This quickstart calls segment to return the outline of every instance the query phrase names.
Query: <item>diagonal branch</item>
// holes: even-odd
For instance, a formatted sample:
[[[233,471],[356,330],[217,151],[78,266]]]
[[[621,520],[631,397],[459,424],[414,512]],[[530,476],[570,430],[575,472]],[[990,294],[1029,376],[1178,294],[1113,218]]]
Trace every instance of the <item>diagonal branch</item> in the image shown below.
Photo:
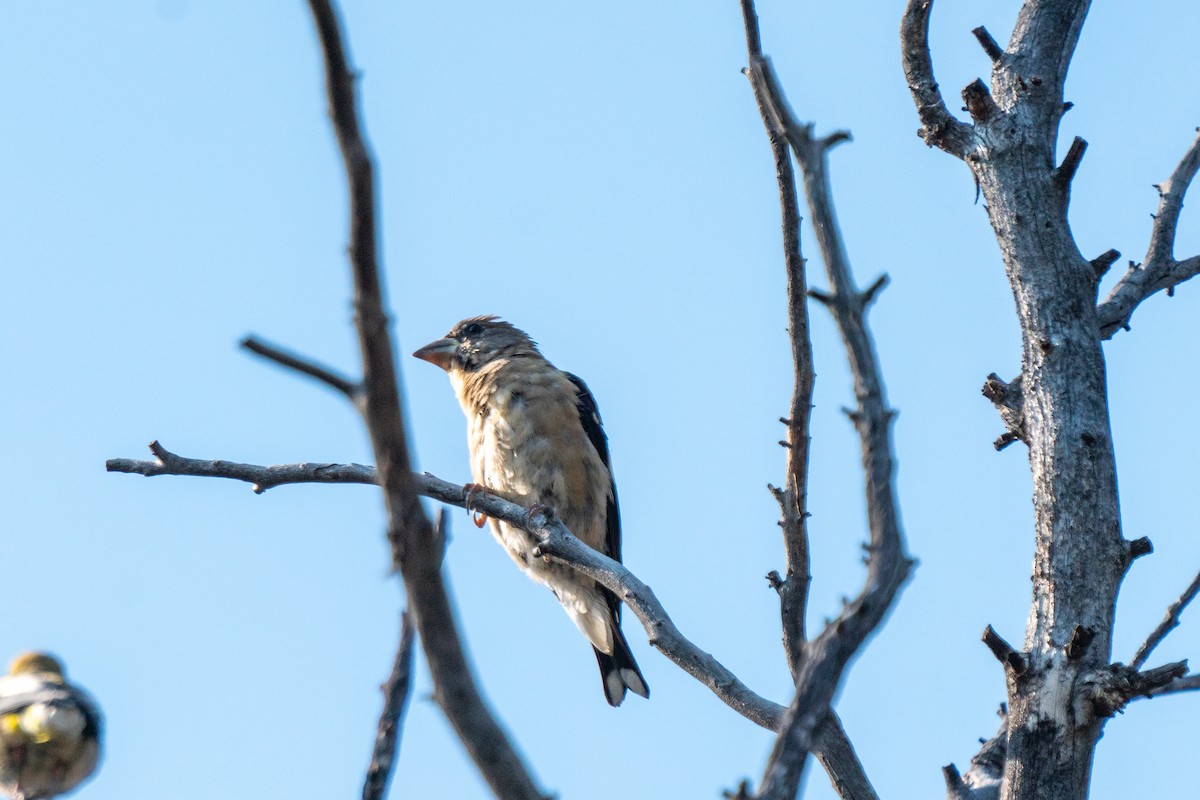
[[[1193,256],[1180,261],[1174,259],[1174,246],[1176,233],[1185,195],[1200,166],[1200,129],[1198,135],[1166,182],[1158,185],[1159,203],[1144,264],[1138,265],[1130,261],[1130,266],[1097,309],[1101,334],[1106,340],[1123,328],[1127,329],[1134,310],[1145,299],[1161,290],[1172,294],[1175,286],[1200,273],[1200,256]]]
[[[409,614],[405,612],[401,616],[401,634],[397,653],[391,674],[382,688],[385,701],[378,725],[376,739],[362,794],[363,800],[384,800],[399,746],[401,723],[411,688],[411,669],[414,633]]]
[[[1200,574],[1197,574],[1191,583],[1179,598],[1168,607],[1165,617],[1149,635],[1139,648],[1130,664],[1135,669],[1140,669],[1144,664],[1153,651],[1180,622],[1181,613],[1200,591]]]
[[[330,113],[346,170],[350,208],[349,254],[353,276],[355,320],[362,355],[363,373],[361,407],[377,463],[387,516],[393,564],[400,571],[434,681],[437,701],[494,793],[500,797],[539,800],[544,797],[519,755],[481,697],[468,666],[441,571],[441,549],[434,529],[421,507],[410,468],[410,458],[377,253],[373,158],[361,129],[355,94],[355,77],[350,69],[339,21],[332,0],[309,0],[323,54]]]
[[[827,150],[850,137],[844,132],[814,140],[811,125],[799,126],[767,61],[761,56],[756,17],[751,0],[742,0],[748,43],[751,81],[779,165],[778,136],[785,136],[804,174],[805,195],[834,293],[823,301],[830,307],[843,337],[854,378],[858,409],[851,415],[861,436],[866,473],[868,515],[871,531],[867,583],[861,593],[807,647],[796,678],[796,692],[767,765],[757,798],[794,798],[808,754],[817,749],[831,713],[830,704],[850,659],[880,622],[909,573],[911,562],[905,554],[894,492],[890,436],[891,410],[887,407],[873,346],[865,325],[865,309],[883,283],[879,282],[865,293],[854,287],[843,243],[834,216],[825,166]],[[951,137],[966,127],[952,119],[942,103],[941,110],[958,128],[942,119],[941,126]],[[785,219],[788,219],[788,192],[783,192]]]
[[[933,0],[909,0],[901,24],[902,62],[909,89],[915,102],[922,127],[918,133],[928,146],[935,146],[959,158],[965,158],[974,146],[973,127],[958,120],[949,111],[934,76],[928,38],[930,16]]]
[[[807,523],[807,486],[810,445],[810,426],[814,380],[812,351],[808,317],[805,264],[800,245],[800,218],[796,184],[787,138],[786,121],[791,116],[778,106],[778,86],[771,63],[762,55],[757,17],[752,0],[741,0],[750,66],[743,71],[748,77],[767,132],[774,160],[780,198],[788,307],[788,333],[791,346],[794,381],[789,416],[782,420],[787,427],[787,439],[782,443],[787,451],[785,489],[770,488],[781,508],[786,564],[786,578],[773,583],[780,597],[783,641],[793,679],[797,676],[804,657],[807,598],[811,580]]]
[[[362,386],[332,369],[268,343],[254,336],[249,336],[242,340],[241,345],[244,349],[282,366],[299,372],[329,386],[357,405],[361,397]]]
[[[520,527],[542,538],[541,551],[546,556],[564,562],[590,576],[618,595],[642,622],[653,646],[715,693],[723,702],[748,719],[765,728],[777,731],[784,708],[754,693],[718,661],[683,636],[650,588],[620,563],[607,558],[580,542],[561,522],[488,493],[474,493],[470,495],[469,509]],[[361,465],[299,464],[266,466],[185,458],[169,452],[156,442],[152,447],[156,460],[111,459],[106,464],[108,471],[154,476],[177,475],[227,478],[254,484],[257,492],[266,487],[292,483],[377,483],[376,468]],[[427,474],[411,475],[416,492],[423,496],[460,508],[468,508],[465,488]],[[442,548],[439,543],[433,548],[440,563]]]

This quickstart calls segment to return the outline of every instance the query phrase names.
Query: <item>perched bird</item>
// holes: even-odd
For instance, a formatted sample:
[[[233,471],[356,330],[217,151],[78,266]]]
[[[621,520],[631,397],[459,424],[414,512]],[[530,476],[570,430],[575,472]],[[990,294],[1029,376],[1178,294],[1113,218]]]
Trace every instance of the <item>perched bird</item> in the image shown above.
[[[585,544],[617,561],[621,559],[620,520],[607,443],[595,401],[582,379],[553,367],[526,333],[493,315],[463,319],[445,337],[420,348],[413,355],[446,370],[468,422],[468,439],[473,477],[483,490],[527,507],[538,505],[552,508],[566,525]],[[549,587],[594,648],[608,704],[618,706],[629,690],[645,698],[650,693],[620,628],[621,603],[613,593],[570,568],[532,555],[536,537],[513,525],[492,518],[492,529],[497,539],[526,574]]]
[[[27,652],[13,660],[8,674],[0,678],[0,790],[17,800],[40,800],[54,797],[72,790],[93,773],[98,763],[100,751],[101,719],[96,706],[84,692],[66,682],[62,665],[57,659],[44,653]]]

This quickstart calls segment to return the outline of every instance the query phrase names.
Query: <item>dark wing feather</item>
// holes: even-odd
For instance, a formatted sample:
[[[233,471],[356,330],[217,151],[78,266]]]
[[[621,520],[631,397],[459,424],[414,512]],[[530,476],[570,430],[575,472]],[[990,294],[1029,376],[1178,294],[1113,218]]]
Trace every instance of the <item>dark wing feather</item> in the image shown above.
[[[597,404],[592,394],[582,379],[570,373],[565,373],[566,377],[575,385],[577,391],[576,402],[581,424],[588,438],[608,470],[611,487],[611,495],[608,500],[606,511],[606,536],[604,554],[617,561],[621,562],[621,536],[619,511],[615,482],[613,478],[607,441]],[[620,622],[620,602],[612,593],[605,590],[605,596],[616,621]]]

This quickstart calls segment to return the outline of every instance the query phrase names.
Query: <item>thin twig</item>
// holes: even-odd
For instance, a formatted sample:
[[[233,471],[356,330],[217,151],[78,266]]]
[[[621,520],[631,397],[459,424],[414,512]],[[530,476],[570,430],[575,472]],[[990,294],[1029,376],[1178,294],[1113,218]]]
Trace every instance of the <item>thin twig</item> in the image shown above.
[[[1166,182],[1158,186],[1160,197],[1158,209],[1154,217],[1150,242],[1144,263],[1138,265],[1131,262],[1130,267],[1113,288],[1107,298],[1096,307],[1102,338],[1110,338],[1123,328],[1127,329],[1132,313],[1142,301],[1160,290],[1172,291],[1176,285],[1200,273],[1200,255],[1177,261],[1173,253],[1176,233],[1185,195],[1200,166],[1200,135],[1198,135]]]
[[[1129,666],[1139,670],[1144,664],[1153,651],[1180,622],[1180,616],[1182,612],[1200,591],[1200,573],[1198,573],[1191,583],[1179,598],[1168,607],[1166,614],[1161,622],[1148,636],[1138,649]]]
[[[421,506],[410,468],[410,458],[377,253],[374,170],[371,152],[361,128],[356,98],[355,76],[350,68],[333,0],[309,0],[323,54],[330,113],[346,170],[350,208],[349,254],[353,276],[355,320],[362,355],[363,379],[361,411],[365,419],[378,468],[387,516],[393,563],[401,573],[434,681],[437,701],[493,792],[500,797],[540,800],[545,796],[482,698],[469,668],[441,572],[441,549],[434,529]]]
[[[471,510],[530,531],[541,538],[540,552],[544,555],[571,565],[617,594],[643,623],[652,645],[711,690],[731,708],[762,727],[777,731],[784,708],[752,692],[718,661],[683,636],[650,588],[624,566],[582,544],[560,521],[508,501],[492,493],[474,493],[469,501]],[[206,461],[176,456],[155,443],[156,460],[111,459],[106,463],[109,471],[153,476],[176,475],[229,478],[255,484],[257,488],[293,483],[376,483],[376,468],[361,465],[301,464],[263,466],[223,461]],[[465,488],[426,473],[411,476],[418,494],[460,508],[467,508]],[[437,541],[432,549],[441,560],[442,544]]]
[[[891,458],[890,425],[893,415],[886,402],[871,338],[865,326],[865,308],[878,287],[867,293],[858,292],[851,277],[843,243],[834,216],[825,166],[827,150],[850,137],[842,133],[814,140],[811,126],[797,123],[769,62],[761,54],[757,21],[752,0],[743,0],[742,7],[746,30],[752,86],[775,151],[778,135],[783,132],[804,174],[804,188],[817,237],[833,291],[828,301],[847,349],[859,407],[852,416],[862,440],[871,536],[866,587],[808,646],[796,678],[796,691],[767,765],[757,798],[794,798],[809,753],[818,748],[823,729],[831,715],[830,705],[849,660],[880,622],[906,578],[912,563],[905,554],[893,484],[894,465]],[[945,127],[952,138],[962,127]]]
[[[767,131],[775,166],[782,217],[782,230],[788,305],[788,331],[792,356],[793,388],[787,425],[786,487],[775,495],[781,510],[785,554],[786,578],[774,588],[779,592],[784,646],[793,679],[797,676],[804,657],[806,634],[807,597],[811,581],[807,521],[807,486],[810,446],[810,426],[814,380],[813,359],[808,317],[805,264],[800,245],[800,217],[796,183],[787,140],[786,121],[791,115],[778,106],[771,65],[762,54],[757,17],[752,0],[742,0],[742,12],[746,33],[749,63],[745,72],[750,81],[758,108]]]
[[[376,739],[362,794],[363,800],[384,800],[399,746],[403,715],[406,707],[411,685],[411,668],[414,637],[414,631],[408,612],[403,612],[401,618],[400,641],[390,676],[382,688],[384,699],[384,707],[378,723]]]
[[[329,386],[342,394],[353,402],[357,402],[361,388],[360,384],[351,380],[331,369],[313,361],[270,344],[254,336],[248,336],[240,344],[244,349],[278,364],[313,378]]]

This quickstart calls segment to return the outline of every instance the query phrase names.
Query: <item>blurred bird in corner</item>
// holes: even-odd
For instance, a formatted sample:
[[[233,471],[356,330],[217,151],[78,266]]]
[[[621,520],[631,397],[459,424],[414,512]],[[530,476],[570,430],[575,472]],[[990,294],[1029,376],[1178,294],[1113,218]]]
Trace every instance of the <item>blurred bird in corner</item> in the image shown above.
[[[14,659],[7,675],[0,677],[0,790],[15,800],[42,800],[70,792],[94,772],[99,761],[102,720],[96,705],[83,691],[67,683],[62,663],[46,653],[27,652]]]

